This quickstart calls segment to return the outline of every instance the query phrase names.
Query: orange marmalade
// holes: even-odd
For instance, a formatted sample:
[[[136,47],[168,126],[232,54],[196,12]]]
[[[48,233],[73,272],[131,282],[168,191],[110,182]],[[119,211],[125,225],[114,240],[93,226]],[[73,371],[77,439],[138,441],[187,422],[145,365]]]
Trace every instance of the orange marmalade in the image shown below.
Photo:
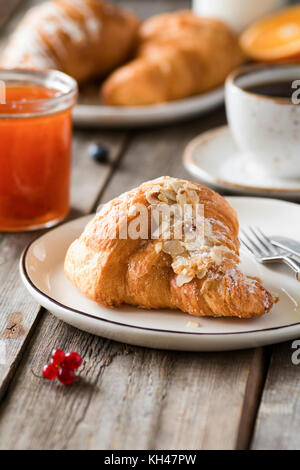
[[[22,83],[15,79],[11,80],[5,79],[0,82],[5,89],[5,98],[0,105],[0,231],[16,231],[47,227],[54,224],[66,216],[69,210],[70,175],[71,161],[72,126],[71,110],[74,104],[77,91],[76,84],[72,79],[57,72],[40,73],[44,79],[50,73],[59,75],[59,79],[70,80],[73,87],[73,96],[68,96],[68,87],[59,88],[59,80],[53,80],[53,88],[50,79],[46,80],[50,86],[45,86],[42,79],[36,83],[22,79]],[[24,74],[35,75],[39,72],[19,72],[24,79]],[[9,71],[0,71],[0,81],[3,74]],[[18,71],[13,72],[18,75]]]

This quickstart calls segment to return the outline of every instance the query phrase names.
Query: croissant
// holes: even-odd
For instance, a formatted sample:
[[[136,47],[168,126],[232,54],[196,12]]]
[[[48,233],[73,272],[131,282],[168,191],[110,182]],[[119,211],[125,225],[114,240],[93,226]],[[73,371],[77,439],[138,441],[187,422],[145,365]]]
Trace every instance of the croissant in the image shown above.
[[[238,40],[234,33],[223,23],[215,19],[199,17],[188,11],[181,11],[174,13],[157,15],[144,22],[140,28],[139,41],[136,58],[110,75],[104,83],[101,89],[102,98],[105,103],[111,105],[130,106],[155,104],[183,98],[203,92],[222,84],[230,71],[243,62],[243,57],[238,44]]]
[[[124,303],[151,309],[167,308],[178,309],[195,316],[235,317],[248,318],[260,316],[272,309],[273,302],[271,294],[255,279],[247,277],[239,270],[238,220],[234,210],[224,198],[208,188],[188,181],[167,177],[162,177],[156,180],[147,182],[136,188],[105,204],[86,227],[81,236],[72,243],[67,252],[64,267],[66,276],[83,294],[102,305],[117,307]],[[163,217],[164,211],[170,212],[169,218]]]
[[[57,0],[43,3],[30,9],[18,26],[4,50],[0,63],[2,68],[14,68],[18,67],[42,69],[58,69],[72,76],[81,82],[94,77],[102,77],[129,58],[136,44],[139,25],[139,21],[136,16],[124,10],[103,1],[95,0]]]

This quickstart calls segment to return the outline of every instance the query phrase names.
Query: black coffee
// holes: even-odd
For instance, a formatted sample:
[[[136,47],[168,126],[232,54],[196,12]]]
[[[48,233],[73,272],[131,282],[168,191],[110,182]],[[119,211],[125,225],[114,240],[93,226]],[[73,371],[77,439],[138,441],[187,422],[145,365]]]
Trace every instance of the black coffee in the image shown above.
[[[244,87],[245,90],[253,93],[269,97],[273,97],[278,98],[287,99],[291,98],[292,94],[295,90],[295,88],[292,88],[292,81],[277,81],[279,82],[266,83],[258,84],[246,87]]]

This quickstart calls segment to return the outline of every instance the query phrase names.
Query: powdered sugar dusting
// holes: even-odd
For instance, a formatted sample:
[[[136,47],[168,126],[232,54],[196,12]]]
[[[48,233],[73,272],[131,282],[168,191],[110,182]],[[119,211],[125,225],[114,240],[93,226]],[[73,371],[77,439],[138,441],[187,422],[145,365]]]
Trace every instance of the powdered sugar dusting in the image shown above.
[[[95,18],[95,15],[93,11],[85,1],[79,0],[71,0],[71,2],[72,6],[78,10],[84,18],[85,26],[87,30],[89,35],[93,38],[98,36],[100,32],[102,25],[98,18]]]
[[[46,2],[31,9],[25,16],[13,35],[4,53],[3,60],[3,65],[13,66],[26,64],[41,68],[55,67],[55,59],[51,55],[49,48],[49,41],[55,50],[57,56],[62,60],[67,54],[65,37],[67,36],[73,44],[78,44],[84,42],[87,34],[90,39],[97,39],[100,33],[102,25],[100,19],[95,17],[95,14],[85,1],[79,0],[72,0],[71,4],[73,8],[77,9],[80,14],[73,17],[68,14],[64,9],[62,5],[52,2]]]
[[[238,287],[238,283],[242,278],[243,285],[246,286],[249,294],[254,295],[257,293],[257,289],[259,284],[257,280],[253,278],[249,277],[245,275],[240,271],[239,271],[237,267],[233,267],[227,271],[225,275],[229,276],[232,282],[234,287]],[[261,292],[264,296],[264,306],[267,311],[270,308],[271,304],[270,298],[267,292],[268,291],[261,291]]]
[[[149,204],[157,206],[164,205],[179,206],[182,210],[175,211],[172,222],[173,226],[168,239],[163,241],[162,250],[172,256],[172,268],[177,275],[176,280],[177,285],[180,286],[191,281],[195,277],[202,279],[212,265],[220,265],[227,257],[237,259],[238,256],[234,249],[234,245],[230,237],[230,230],[225,224],[218,220],[213,218],[205,218],[204,215],[199,214],[199,207],[201,203],[198,186],[190,182],[168,177],[163,177],[154,180],[151,189],[146,192],[146,198]],[[175,239],[175,229],[179,228],[179,233],[184,236],[179,240]],[[159,227],[156,232],[164,234],[163,230]],[[182,221],[182,211],[184,214],[184,225]],[[190,208],[190,214],[185,211]],[[219,230],[215,228],[219,226]]]

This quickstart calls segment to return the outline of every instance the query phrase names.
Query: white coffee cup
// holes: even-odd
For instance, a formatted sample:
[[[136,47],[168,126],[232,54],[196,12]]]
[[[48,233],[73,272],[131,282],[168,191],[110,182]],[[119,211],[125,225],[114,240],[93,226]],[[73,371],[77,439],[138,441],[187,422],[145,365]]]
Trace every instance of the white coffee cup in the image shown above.
[[[255,21],[269,14],[279,8],[284,6],[287,2],[287,0],[192,0],[192,7],[194,12],[202,16],[208,16],[217,18],[223,21],[239,33],[246,27]]]
[[[225,91],[226,111],[229,124],[233,137],[241,152],[241,157],[259,171],[269,176],[288,178],[295,178],[300,177],[300,104],[297,104],[300,96],[300,65],[267,65],[255,66],[242,67],[230,74],[226,81]],[[291,98],[272,97],[256,93],[252,91],[247,91],[247,87],[286,81],[291,81]]]

